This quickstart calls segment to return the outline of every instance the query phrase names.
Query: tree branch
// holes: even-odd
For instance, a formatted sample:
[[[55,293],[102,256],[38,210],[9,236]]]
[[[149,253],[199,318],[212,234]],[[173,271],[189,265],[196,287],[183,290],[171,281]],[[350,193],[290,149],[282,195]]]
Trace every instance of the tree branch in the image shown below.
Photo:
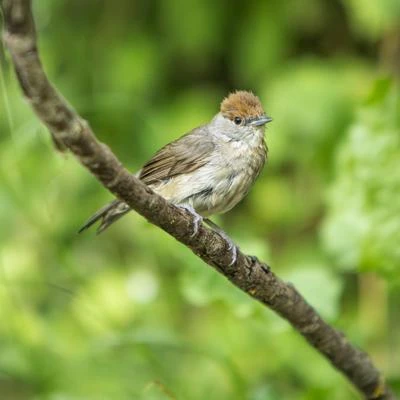
[[[220,235],[202,226],[193,237],[193,218],[189,213],[167,202],[125,169],[108,147],[98,141],[89,126],[62,97],[52,85],[43,70],[38,53],[35,28],[30,0],[0,0],[5,22],[3,37],[12,59],[18,80],[26,98],[40,119],[48,128],[58,149],[71,151],[82,164],[113,194],[127,203],[130,207],[188,247],[200,258],[226,277],[236,286],[276,312],[291,323],[294,328],[303,335],[310,344],[330,361],[332,365],[342,372],[367,399],[395,399],[394,395],[370,360],[367,354],[352,346],[342,333],[327,324],[296,290],[293,286],[282,281],[266,265],[239,251],[235,265],[229,265],[231,260],[229,245]]]

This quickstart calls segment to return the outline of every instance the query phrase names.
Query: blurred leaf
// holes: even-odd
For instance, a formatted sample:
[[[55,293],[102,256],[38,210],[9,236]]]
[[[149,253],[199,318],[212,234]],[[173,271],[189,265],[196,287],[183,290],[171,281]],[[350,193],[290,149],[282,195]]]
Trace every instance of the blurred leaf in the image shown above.
[[[331,271],[329,271],[326,265],[304,266],[298,264],[285,278],[287,280],[294,285],[310,304],[313,305],[322,316],[328,320],[333,320],[338,317],[339,311],[339,301],[342,288],[342,283],[336,275]]]
[[[388,277],[392,283],[398,282],[400,259],[400,223],[398,219],[400,212],[400,146],[399,91],[397,85],[392,85],[391,89],[378,103],[378,99],[362,108],[343,143],[337,157],[337,176],[328,194],[329,209],[323,236],[325,245],[341,267],[346,268],[376,271]]]
[[[342,0],[348,10],[348,14],[355,30],[360,36],[364,36],[372,39],[376,39],[383,34],[398,24],[400,17],[400,2],[397,0],[383,0],[379,1],[359,0]]]
[[[176,69],[191,64],[194,69],[201,69],[211,57],[216,55],[222,44],[222,30],[224,27],[224,9],[223,2],[212,2],[209,0],[194,0],[190,2],[182,2],[178,0],[162,0],[160,3],[160,24],[162,28],[163,38],[168,49],[178,52],[181,65],[176,65]],[[190,62],[191,59],[196,62]]]
[[[257,87],[260,83],[260,77],[266,77],[268,72],[278,67],[279,61],[286,52],[290,39],[287,25],[284,22],[285,17],[284,10],[280,2],[274,0],[267,2],[252,2],[248,8],[244,10],[243,18],[239,20],[237,36],[237,44],[234,43],[229,49],[233,68],[239,82],[243,82],[251,87]],[[257,47],[252,44],[257,42]]]
[[[265,102],[267,111],[274,119],[267,133],[267,138],[271,151],[270,160],[271,166],[275,167],[293,160],[297,163],[317,164],[319,168],[329,166],[332,148],[340,139],[343,130],[349,122],[351,117],[353,104],[365,95],[366,82],[370,80],[368,69],[365,65],[355,60],[335,60],[328,64],[315,60],[309,59],[295,63],[291,63],[289,67],[283,68],[273,85],[265,90]],[[336,78],[340,74],[340,81]]]

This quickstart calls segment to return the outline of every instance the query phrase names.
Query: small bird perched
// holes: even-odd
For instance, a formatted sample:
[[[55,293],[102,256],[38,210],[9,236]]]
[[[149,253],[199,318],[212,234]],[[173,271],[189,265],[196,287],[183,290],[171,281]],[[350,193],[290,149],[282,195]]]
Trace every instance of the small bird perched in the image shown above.
[[[265,124],[273,120],[265,114],[258,97],[247,91],[235,91],[222,101],[219,113],[207,124],[196,128],[160,149],[135,175],[157,193],[175,205],[183,207],[195,215],[196,233],[199,223],[206,217],[228,211],[244,198],[260,173],[267,159],[267,148],[264,138]],[[121,200],[114,200],[94,214],[78,232],[84,231],[99,220],[101,221],[96,233],[101,233],[130,210],[129,206]],[[221,234],[219,227],[208,219],[203,220]]]

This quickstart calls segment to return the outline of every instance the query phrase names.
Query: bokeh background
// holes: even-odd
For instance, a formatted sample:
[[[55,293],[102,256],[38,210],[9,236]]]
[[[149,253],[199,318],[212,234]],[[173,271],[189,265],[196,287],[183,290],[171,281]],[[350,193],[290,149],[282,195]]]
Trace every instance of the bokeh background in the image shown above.
[[[296,285],[327,321],[345,332],[354,343],[366,350],[398,391],[400,387],[400,97],[397,81],[400,71],[400,0],[337,0],[250,0],[243,2],[197,0],[39,1],[34,1],[43,63],[56,85],[90,123],[100,139],[108,144],[129,169],[135,171],[161,146],[214,116],[224,95],[235,89],[250,89],[260,96],[268,114],[274,118],[266,133],[270,153],[267,167],[246,199],[229,214],[216,219],[244,250],[268,262],[277,274]],[[74,400],[89,399],[228,399],[277,400],[358,399],[352,387],[283,320],[242,293],[185,248],[133,212],[97,238],[93,231],[77,236],[77,230],[89,215],[112,198],[70,155],[56,154],[46,131],[23,100],[3,47],[0,54],[0,399]]]

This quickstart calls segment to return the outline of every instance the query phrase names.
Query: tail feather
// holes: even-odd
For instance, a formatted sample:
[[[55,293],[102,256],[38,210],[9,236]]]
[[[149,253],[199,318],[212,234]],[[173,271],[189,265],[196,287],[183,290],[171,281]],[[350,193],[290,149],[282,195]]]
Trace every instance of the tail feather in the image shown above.
[[[100,234],[102,232],[124,215],[131,210],[130,209],[129,206],[120,200],[114,200],[99,210],[92,216],[88,219],[84,225],[79,229],[78,233],[82,233],[84,231],[89,228],[98,221],[101,220],[100,224],[96,231],[96,234]]]

